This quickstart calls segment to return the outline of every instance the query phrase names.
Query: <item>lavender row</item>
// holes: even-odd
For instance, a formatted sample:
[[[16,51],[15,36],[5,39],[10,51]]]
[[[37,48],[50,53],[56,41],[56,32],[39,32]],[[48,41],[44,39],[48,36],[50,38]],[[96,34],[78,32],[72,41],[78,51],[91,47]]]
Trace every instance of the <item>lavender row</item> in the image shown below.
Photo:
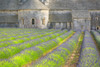
[[[14,40],[27,38],[34,36],[35,36],[39,35],[44,34],[44,35],[51,32],[45,32],[47,33],[42,32],[42,31],[37,33],[37,32],[34,31],[35,33],[30,33],[18,35],[11,37],[5,38],[1,38],[0,41],[2,44],[5,40],[5,42],[9,42],[11,39],[11,41]]]
[[[36,40],[39,38],[45,37],[50,35],[54,33],[58,33],[59,31],[58,29],[57,31],[53,31],[48,33],[42,34],[41,32],[41,35],[36,35],[38,36],[35,35],[31,36],[28,38],[23,38],[15,40],[13,40],[6,42],[0,43],[0,47],[3,47],[1,48],[0,49],[7,48],[10,46],[17,46],[25,43],[26,44]]]
[[[40,59],[40,61],[38,61],[31,66],[33,67],[60,67],[65,64],[65,63],[69,57],[69,56],[76,47],[76,46],[78,42],[78,40],[80,36],[80,32],[76,32],[69,40],[65,42],[61,45],[58,47],[56,48],[58,49],[56,49],[43,58]]]
[[[89,32],[86,31],[85,34],[82,47],[81,52],[80,58],[79,61],[79,65],[78,63],[77,67],[100,67],[100,57],[97,49],[94,42],[93,41],[91,36]]]
[[[5,61],[1,61],[0,64],[1,67],[6,66],[6,65],[11,67],[15,66],[13,67],[19,67],[33,60],[34,61],[40,57],[46,52],[56,46],[57,46],[59,42],[60,42],[64,39],[70,35],[72,35],[73,31],[66,33],[62,35],[61,36],[63,37],[58,37],[54,39],[40,44],[34,47],[32,47],[23,51],[20,53],[11,58],[7,61],[8,60]],[[20,58],[20,59],[19,60],[19,58]],[[19,63],[19,61],[20,61],[20,62]]]
[[[2,42],[0,43],[0,47],[6,47],[10,45],[19,44],[29,41],[35,39],[45,36],[52,34],[56,32],[57,32],[59,31],[55,31],[51,32],[43,34],[42,33],[39,35],[35,35],[22,38],[21,38],[14,40]]]
[[[36,39],[33,40],[26,43],[25,43],[18,45],[13,45],[6,48],[0,49],[0,59],[3,59],[8,58],[14,55],[27,48],[29,48],[36,45],[41,43],[44,42],[45,42],[54,38],[56,38],[56,37],[61,35],[67,32],[66,30],[58,32],[54,34],[53,34],[43,37]]]
[[[37,31],[31,30],[33,31],[29,31],[25,32],[27,31],[23,31],[16,33],[18,32],[14,32],[12,35],[10,32],[10,36],[8,33],[8,37],[9,35],[10,37],[3,38],[5,37],[1,38],[0,37],[1,41],[3,39],[7,39],[13,37],[17,37],[25,35],[32,35],[36,34],[45,33],[44,31],[40,30],[42,31]],[[45,32],[50,32],[51,31],[47,31]],[[4,34],[4,33],[3,32],[3,34]],[[2,35],[1,34],[1,36],[2,36]]]
[[[7,38],[19,35],[30,33],[39,32],[37,33],[41,32],[45,32],[44,31],[46,32],[54,31],[56,30],[42,30],[36,29],[38,30],[32,29],[5,29],[7,30],[3,29],[4,30],[0,32],[1,34],[0,33],[0,38]],[[4,31],[4,32],[3,33],[3,31]],[[7,31],[9,32],[6,32]]]

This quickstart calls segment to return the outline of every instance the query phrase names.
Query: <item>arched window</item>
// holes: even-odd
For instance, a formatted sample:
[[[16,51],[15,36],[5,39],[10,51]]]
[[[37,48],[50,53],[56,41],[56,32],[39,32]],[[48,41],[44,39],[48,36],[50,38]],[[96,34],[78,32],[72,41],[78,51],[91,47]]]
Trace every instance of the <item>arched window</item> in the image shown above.
[[[22,17],[22,23],[24,26],[24,19]]]
[[[96,28],[96,30],[99,30],[100,28],[98,25]]]
[[[32,25],[36,24],[35,23],[35,20],[33,18],[32,20]]]
[[[45,25],[45,18],[42,19],[42,24]]]

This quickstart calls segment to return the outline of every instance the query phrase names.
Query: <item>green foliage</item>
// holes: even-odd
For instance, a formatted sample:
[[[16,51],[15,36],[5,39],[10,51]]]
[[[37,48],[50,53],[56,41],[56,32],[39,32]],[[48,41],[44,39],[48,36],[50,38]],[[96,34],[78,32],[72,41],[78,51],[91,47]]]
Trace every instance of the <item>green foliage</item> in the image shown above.
[[[1,49],[1,51],[0,52],[3,52],[0,54],[0,57],[2,59],[8,58],[16,54],[16,53],[19,53],[20,51],[24,50],[24,49],[32,47],[43,42],[45,42],[51,39],[54,39],[52,38],[53,36],[52,37],[51,36],[42,37],[42,39],[41,38],[30,42],[28,43],[21,44],[22,45],[14,46],[14,47],[13,46],[9,46],[8,48],[6,48],[6,50],[5,49]],[[28,40],[28,38],[25,38],[23,41],[22,39],[18,39],[13,41],[14,44],[19,44],[19,43],[22,43],[25,42],[25,40]],[[54,36],[56,36],[55,38],[57,37],[56,34]],[[63,33],[63,32],[59,33],[61,35],[61,33]],[[5,44],[3,43],[3,45]],[[11,44],[11,43],[8,43]],[[13,48],[15,48],[13,49]],[[58,34],[58,33],[57,33]],[[62,39],[63,40],[63,39]],[[54,43],[54,42],[53,42]],[[8,44],[7,44],[8,45]],[[1,45],[2,46],[2,45]],[[49,49],[49,48],[48,49]]]
[[[12,37],[9,39],[13,42],[7,42],[9,43],[5,46],[9,46],[7,48],[0,49],[0,59],[8,59],[8,58],[10,59],[6,61],[4,60],[0,61],[0,67],[19,67],[23,66],[23,65],[28,63],[29,62],[34,60],[34,61],[41,57],[42,55],[52,49],[52,48],[57,46],[59,42],[60,44],[61,40],[62,42],[64,38],[63,34],[67,32],[66,30],[61,32],[58,32],[61,30],[54,31],[56,30],[51,30],[54,32],[50,32],[50,31],[46,33],[36,36],[33,36],[28,38],[24,37],[23,39],[17,39],[13,37]],[[34,49],[24,50],[25,49],[33,47],[33,46],[37,48],[37,50]],[[63,58],[58,55],[53,55],[59,58],[60,59],[61,59]],[[13,44],[19,44],[21,45],[10,46],[7,45],[11,45]],[[27,32],[23,32],[25,33],[32,33],[30,29],[30,32],[25,31]],[[32,41],[25,43],[22,42],[28,41],[31,40],[32,40]],[[22,38],[24,35],[22,36],[18,36],[18,38]],[[2,43],[1,47],[6,44],[4,43]],[[17,33],[15,34],[13,35],[15,36],[19,34]],[[48,62],[54,64],[55,66],[54,62]],[[35,39],[38,38],[37,40],[33,40],[31,39]],[[46,44],[39,44],[41,43],[45,42],[44,43]],[[49,35],[52,34],[52,36],[46,36]],[[63,37],[57,37],[61,35]],[[46,41],[51,41],[46,43],[45,43]],[[64,36],[67,37],[68,37],[68,35]],[[54,39],[54,41],[52,40],[50,39]],[[72,34],[71,32],[69,35]],[[46,30],[42,31],[45,32],[45,31]],[[42,38],[42,39],[40,38],[41,36]],[[19,33],[22,34],[24,33]],[[47,37],[42,37],[45,36]],[[55,60],[57,60],[56,58]],[[56,34],[53,34],[54,33]],[[20,44],[21,43],[23,44]],[[38,44],[40,45],[37,45]],[[23,50],[25,51],[22,51]],[[17,54],[18,53],[20,54]],[[16,54],[18,55],[15,55]]]
[[[64,40],[60,37],[55,38],[59,41],[60,41]]]
[[[61,67],[64,63],[65,65],[65,63],[69,56],[75,48],[77,43],[78,43],[78,40],[80,36],[79,35],[81,34],[77,34],[73,36],[72,37],[72,38],[68,40],[68,41],[64,43],[55,50],[46,56],[46,57],[39,61],[35,64],[34,63],[33,67]],[[59,44],[62,40],[63,39],[59,39],[62,38],[62,37],[58,38],[57,41],[59,41]],[[76,40],[74,40],[75,37]],[[66,34],[66,36],[67,36],[67,35]],[[76,37],[77,37],[77,38],[76,39]],[[66,43],[67,43],[67,44],[66,45]]]

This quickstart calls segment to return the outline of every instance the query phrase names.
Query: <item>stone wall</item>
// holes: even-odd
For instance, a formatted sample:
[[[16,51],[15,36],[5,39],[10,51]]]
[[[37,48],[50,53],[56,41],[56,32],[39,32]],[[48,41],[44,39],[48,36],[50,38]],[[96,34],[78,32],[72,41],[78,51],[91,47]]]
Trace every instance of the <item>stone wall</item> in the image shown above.
[[[92,30],[95,29],[95,31],[97,27],[100,26],[100,11],[99,10],[97,11],[90,11],[91,19],[91,28]]]
[[[89,30],[90,32],[90,14],[88,10],[72,10],[73,22],[73,29],[76,30],[80,30],[84,31],[85,30]]]
[[[18,27],[19,23],[18,25],[18,12],[16,11],[0,11],[0,27]]]
[[[74,18],[76,18],[80,19],[78,18],[82,19],[85,18],[83,19],[87,18],[90,18],[90,14],[88,10],[72,10],[72,17]]]
[[[69,29],[70,27],[70,25],[69,25],[72,21],[72,14],[70,10],[58,10],[54,9],[56,10],[50,10],[49,13],[49,22],[48,26],[49,28],[58,29]]]
[[[49,16],[47,15],[49,15],[49,11],[47,10],[19,10],[18,13],[19,25],[22,29],[23,27],[26,28],[33,28],[31,27],[37,28],[41,28],[42,29],[47,28],[47,25]],[[32,25],[32,19],[34,19],[34,25]],[[43,23],[44,21],[44,25]],[[44,20],[43,21],[43,19],[44,19]]]
[[[100,0],[49,0],[49,5],[47,6],[51,9],[62,9],[75,10],[100,10],[100,6],[99,8],[100,4]]]
[[[57,22],[55,23],[61,22],[59,23],[64,22],[72,22],[72,14],[70,10],[50,10],[49,13],[50,11],[49,16],[49,22]]]
[[[79,30],[83,31],[87,30],[90,31],[90,20],[88,19],[74,19],[73,24],[74,22],[74,29],[75,31]]]
[[[59,23],[54,22],[50,22],[49,24],[48,22],[48,28],[51,29],[68,29],[68,30],[72,28],[71,25],[71,23],[69,22],[64,23],[66,22],[57,22]]]

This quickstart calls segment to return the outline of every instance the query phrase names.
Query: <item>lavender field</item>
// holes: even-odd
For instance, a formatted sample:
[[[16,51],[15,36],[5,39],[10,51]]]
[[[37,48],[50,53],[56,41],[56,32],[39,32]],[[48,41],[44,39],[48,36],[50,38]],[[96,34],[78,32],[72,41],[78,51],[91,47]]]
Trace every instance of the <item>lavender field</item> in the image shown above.
[[[69,30],[71,31],[63,30],[59,30],[49,29],[51,30],[45,29],[23,29],[17,28],[19,29],[11,28],[7,28],[9,29],[4,28],[0,28],[0,67],[100,67],[100,33],[97,31],[93,31],[89,32],[87,31],[81,32],[82,31],[77,31]]]

